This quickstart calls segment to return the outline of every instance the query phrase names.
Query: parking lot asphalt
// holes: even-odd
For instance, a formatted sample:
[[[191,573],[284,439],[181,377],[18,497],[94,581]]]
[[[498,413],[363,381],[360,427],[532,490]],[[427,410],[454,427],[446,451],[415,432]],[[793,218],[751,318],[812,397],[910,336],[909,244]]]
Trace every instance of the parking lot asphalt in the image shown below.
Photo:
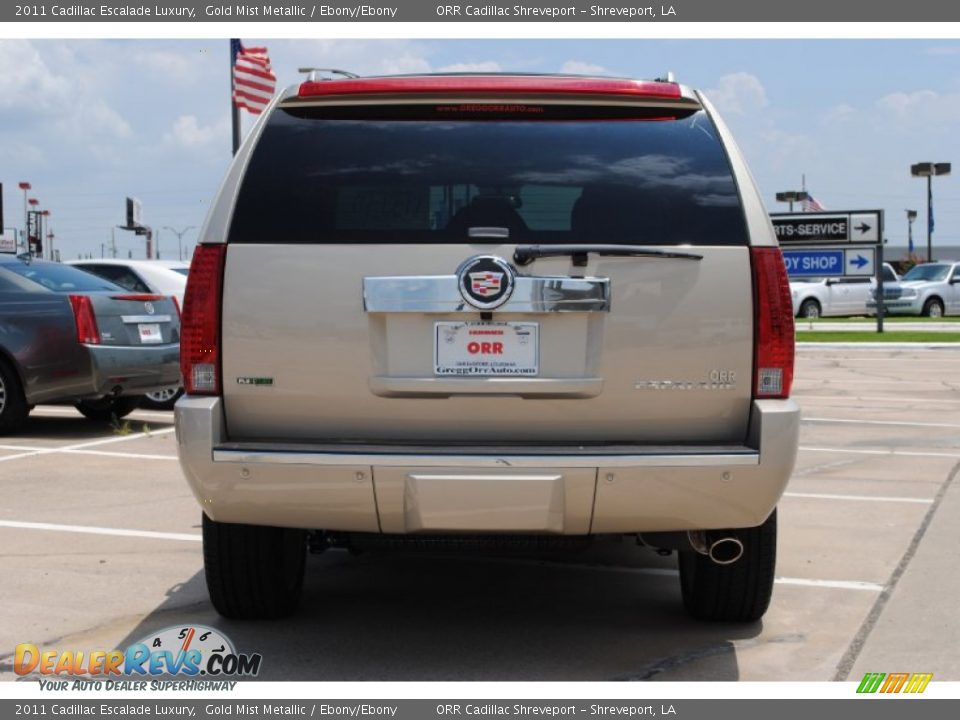
[[[688,618],[682,610],[674,557],[662,558],[627,541],[601,543],[583,554],[550,558],[446,557],[329,552],[310,557],[301,611],[284,621],[240,623],[219,618],[208,603],[203,576],[198,510],[177,465],[171,412],[136,412],[118,429],[89,422],[68,407],[37,407],[26,431],[0,440],[0,679],[13,680],[13,648],[23,641],[58,649],[114,649],[170,625],[201,622],[226,632],[241,651],[263,653],[262,680],[858,680],[866,671],[931,671],[938,680],[960,680],[960,622],[955,611],[960,589],[960,486],[960,350],[800,348],[794,394],[804,410],[799,461],[780,510],[778,578],[771,608],[762,621],[751,625],[702,624]]]

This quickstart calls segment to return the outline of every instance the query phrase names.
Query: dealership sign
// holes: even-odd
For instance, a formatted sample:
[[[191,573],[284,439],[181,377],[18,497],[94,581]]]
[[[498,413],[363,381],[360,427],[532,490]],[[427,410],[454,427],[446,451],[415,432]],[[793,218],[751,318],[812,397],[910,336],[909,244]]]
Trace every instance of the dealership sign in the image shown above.
[[[771,214],[771,218],[778,241],[783,246],[798,244],[819,244],[856,243],[875,244],[880,241],[881,225],[881,210],[869,211],[829,212],[810,212],[791,214]]]

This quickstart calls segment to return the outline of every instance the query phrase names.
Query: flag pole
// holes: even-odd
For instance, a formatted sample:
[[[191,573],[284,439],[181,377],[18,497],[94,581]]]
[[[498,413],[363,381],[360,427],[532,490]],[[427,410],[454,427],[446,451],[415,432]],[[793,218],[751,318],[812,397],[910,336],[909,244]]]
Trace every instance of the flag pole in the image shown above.
[[[230,44],[230,96],[232,120],[232,151],[235,156],[240,146],[240,110],[235,101],[234,95],[234,67],[236,62],[237,48],[240,40],[231,39]]]

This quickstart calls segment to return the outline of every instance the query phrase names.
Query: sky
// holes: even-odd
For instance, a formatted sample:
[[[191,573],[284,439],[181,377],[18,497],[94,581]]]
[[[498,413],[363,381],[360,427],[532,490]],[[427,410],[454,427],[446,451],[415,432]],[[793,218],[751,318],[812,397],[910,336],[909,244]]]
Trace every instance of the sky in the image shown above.
[[[748,161],[770,212],[788,209],[774,198],[777,191],[807,189],[827,210],[885,209],[889,245],[907,245],[906,208],[920,212],[913,233],[919,247],[926,243],[926,181],[910,176],[910,165],[917,162],[953,162],[955,174],[934,179],[935,245],[960,246],[960,40],[291,40],[243,38],[246,45],[267,45],[280,86],[298,83],[300,66],[335,67],[362,74],[452,71],[566,72],[652,78],[674,71],[678,81],[706,92],[731,128]],[[23,226],[23,194],[17,182],[31,182],[31,193],[50,214],[49,226],[64,260],[101,252],[114,233],[121,256],[144,257],[144,240],[114,227],[124,222],[126,196],[138,197],[143,205],[143,222],[158,230],[161,258],[177,259],[177,237],[168,228],[184,230],[184,244],[191,247],[230,160],[229,41],[217,40],[0,40],[0,169],[6,226]],[[243,133],[251,128],[254,115],[243,114]]]

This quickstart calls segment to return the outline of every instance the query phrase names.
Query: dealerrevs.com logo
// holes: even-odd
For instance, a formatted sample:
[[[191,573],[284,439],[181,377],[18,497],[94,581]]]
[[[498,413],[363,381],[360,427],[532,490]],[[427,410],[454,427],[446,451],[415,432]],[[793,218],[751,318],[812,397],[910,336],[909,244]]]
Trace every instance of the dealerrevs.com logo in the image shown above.
[[[33,644],[26,643],[15,646],[14,671],[19,676],[38,675],[46,689],[67,689],[67,682],[55,682],[54,678],[94,681],[104,689],[145,689],[145,681],[136,682],[137,678],[175,677],[196,680],[224,681],[236,678],[250,678],[259,675],[263,656],[258,653],[239,653],[232,642],[225,634],[209,626],[193,625],[189,626],[172,626],[148,635],[123,649],[105,650],[77,650],[41,649]],[[189,689],[174,683],[151,683],[151,689]],[[203,682],[203,689],[216,689],[213,682]]]

